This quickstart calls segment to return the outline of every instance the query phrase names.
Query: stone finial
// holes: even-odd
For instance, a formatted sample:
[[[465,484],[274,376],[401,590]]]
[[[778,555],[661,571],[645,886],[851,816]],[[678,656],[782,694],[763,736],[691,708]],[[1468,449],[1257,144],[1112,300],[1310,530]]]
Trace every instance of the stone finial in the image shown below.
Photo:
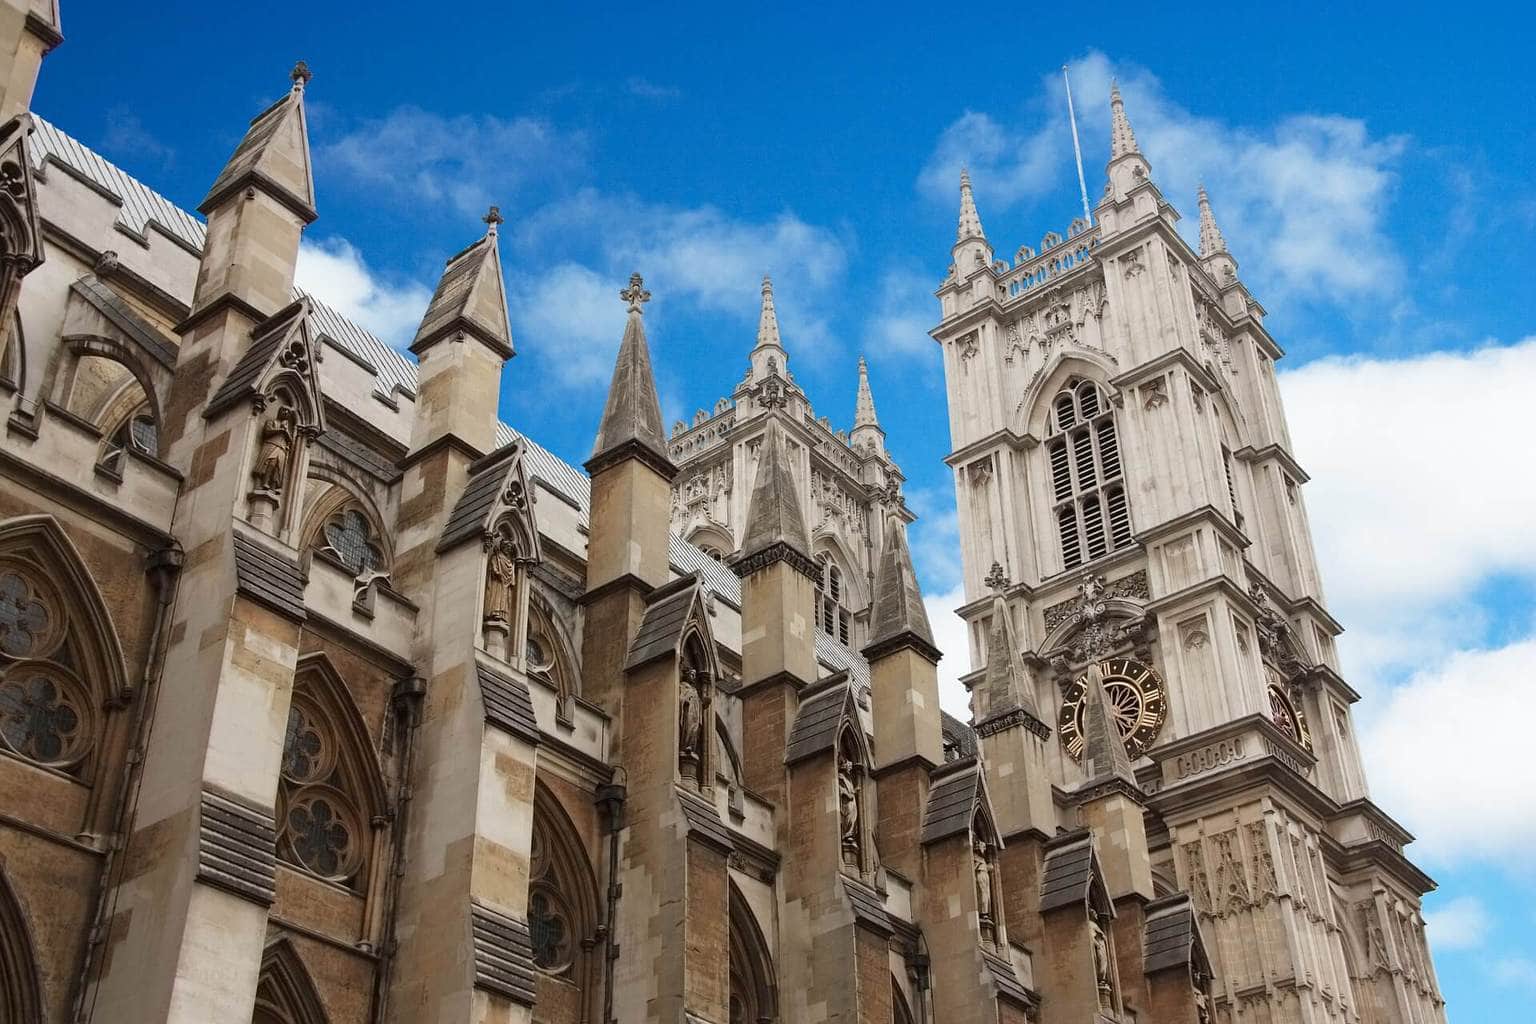
[[[861,355],[858,361],[858,386],[854,424],[856,429],[860,427],[878,427],[879,425],[868,377],[868,370],[865,358]]]
[[[960,180],[960,190],[961,200],[957,232],[957,244],[972,239],[985,240],[985,235],[975,203],[970,179],[967,168],[962,168]]]
[[[304,60],[297,61],[290,74],[290,78],[293,84],[293,90],[302,93],[313,76],[311,70]]]
[[[905,646],[913,647],[935,660],[941,656],[933,641],[931,629],[900,517],[893,514],[887,516],[884,543],[875,580],[875,595],[871,626],[871,641],[865,649],[866,657],[872,659]]]
[[[1198,189],[1200,255],[1204,258],[1227,252],[1227,245],[1214,217],[1206,188],[1202,182]]]
[[[643,304],[652,298],[639,273],[634,273],[620,296],[628,305],[629,313],[592,455],[586,464],[589,473],[595,473],[613,462],[632,455],[644,461],[670,479],[676,471],[667,454],[659,404],[643,322]]]
[[[1137,141],[1125,111],[1117,80],[1112,80],[1111,93],[1112,123],[1111,160],[1139,153]]]
[[[487,225],[487,234],[493,236],[497,234],[497,230],[499,225],[505,222],[504,218],[501,214],[498,206],[493,204],[489,208],[488,212],[482,217],[482,221]]]
[[[760,318],[755,347],[773,347],[782,348],[779,326],[776,315],[771,278],[765,275],[761,288],[761,305]]]
[[[1000,563],[995,560],[983,581],[988,588],[999,594],[1006,590],[1010,582]]]
[[[1090,784],[1108,779],[1118,779],[1134,785],[1135,779],[1128,754],[1118,726],[1110,710],[1110,704],[1101,669],[1093,662],[1086,670],[1087,684],[1082,706],[1083,765]]]
[[[643,305],[651,300],[651,293],[643,287],[643,277],[637,271],[630,276],[628,286],[619,293],[620,298],[627,303],[628,312],[637,315],[643,315]]]

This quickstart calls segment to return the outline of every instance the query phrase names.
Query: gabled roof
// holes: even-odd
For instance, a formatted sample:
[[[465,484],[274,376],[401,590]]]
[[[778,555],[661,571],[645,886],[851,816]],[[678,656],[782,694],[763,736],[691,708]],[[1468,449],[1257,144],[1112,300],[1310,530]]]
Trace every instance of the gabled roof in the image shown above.
[[[296,81],[295,87],[252,120],[249,128],[198,208],[206,217],[233,194],[249,185],[257,186],[287,206],[308,224],[317,218],[302,88]]]
[[[698,620],[707,633],[707,617],[700,606],[700,589],[697,577],[690,574],[679,578],[653,591],[647,599],[648,607],[629,649],[625,664],[626,671],[634,670],[652,661],[675,653],[691,621]]]
[[[1055,837],[1045,845],[1045,861],[1042,869],[1039,909],[1043,912],[1080,903],[1084,908],[1112,914],[1113,908],[1105,890],[1091,832],[1087,828]]]
[[[310,307],[308,299],[298,299],[253,328],[251,343],[207,404],[203,414],[210,417],[227,407],[255,395],[275,362],[288,360],[294,372],[307,382],[317,419],[322,416],[323,403],[319,400],[320,390],[316,372],[313,344],[307,324]]]
[[[1158,899],[1146,905],[1144,921],[1143,966],[1145,974],[1173,968],[1197,968],[1209,974],[1210,967],[1194,910],[1188,894],[1180,892]]]
[[[835,748],[844,723],[851,723],[856,734],[862,737],[863,733],[849,676],[840,673],[819,682],[804,692],[785,746],[784,763],[790,765]]]
[[[476,671],[486,720],[531,743],[537,744],[540,740],[540,733],[527,684],[511,673],[477,662]]]
[[[969,830],[978,810],[988,805],[984,781],[978,761],[955,761],[934,772],[924,814],[921,842],[926,844],[942,840]]]
[[[532,518],[530,493],[523,471],[523,459],[526,441],[516,440],[484,457],[471,465],[469,478],[445,525],[437,550],[442,551],[468,540],[485,535],[492,525],[492,519],[499,510],[507,510],[504,501],[510,492],[525,504],[516,513],[526,521],[529,542],[533,549],[524,553],[524,557],[534,561],[539,557],[536,526]]]
[[[459,331],[473,335],[506,360],[514,354],[508,316],[501,264],[495,234],[488,234],[449,259],[411,345],[411,351],[418,354],[439,339]]]

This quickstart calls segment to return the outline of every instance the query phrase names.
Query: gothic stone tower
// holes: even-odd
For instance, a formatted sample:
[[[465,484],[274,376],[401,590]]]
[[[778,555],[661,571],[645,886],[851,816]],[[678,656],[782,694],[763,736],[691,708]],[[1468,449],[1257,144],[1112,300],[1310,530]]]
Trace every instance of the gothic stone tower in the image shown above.
[[[1423,932],[1419,898],[1434,885],[1402,852],[1411,837],[1369,799],[1350,713],[1358,695],[1339,674],[1333,639],[1342,629],[1325,608],[1301,488],[1307,477],[1292,455],[1273,364],[1283,353],[1263,325],[1264,310],[1243,285],[1202,188],[1198,253],[1174,230],[1178,215],[1154,183],[1115,88],[1108,182],[1092,225],[1081,219],[1007,262],[993,257],[965,174],[953,261],[939,290],[943,320],[933,333],[943,350],[961,531],[972,663],[985,665],[965,678],[1007,845],[1024,836],[1091,825],[1114,904],[1122,911],[1180,891],[1188,894],[1212,964],[1211,1006],[1220,1021],[1438,1021],[1444,1014]],[[1094,726],[1084,709],[1100,686],[1130,760],[1118,809],[1101,797],[1103,768],[1083,752]],[[1036,738],[1011,739],[1022,715]],[[1146,836],[1141,848],[1119,848],[1136,831]]]

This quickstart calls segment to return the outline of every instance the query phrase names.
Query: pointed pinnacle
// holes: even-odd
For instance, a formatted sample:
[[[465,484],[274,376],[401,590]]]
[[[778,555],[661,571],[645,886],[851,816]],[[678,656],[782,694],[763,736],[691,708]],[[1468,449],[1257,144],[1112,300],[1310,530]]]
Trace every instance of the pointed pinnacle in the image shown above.
[[[861,355],[858,362],[858,373],[859,377],[854,427],[867,426],[879,427],[868,375],[866,359]]]
[[[747,525],[742,545],[743,555],[751,555],[780,543],[786,544],[808,562],[810,545],[792,473],[781,438],[782,429],[777,419],[771,419],[765,436],[748,508]]]
[[[1005,578],[1001,586],[995,586],[985,674],[989,716],[1020,708],[1038,719],[1038,712],[1013,639],[1006,602],[1001,589],[1007,584]],[[994,565],[997,576],[1001,576],[1001,567]]]
[[[639,449],[641,458],[670,477],[675,471],[670,462],[663,434],[660,410],[644,327],[642,305],[652,297],[644,288],[641,275],[634,273],[628,286],[619,295],[628,304],[629,312],[592,455],[586,465],[589,472],[595,472],[594,464],[607,461],[602,457]]]
[[[1117,80],[1112,80],[1111,96],[1112,120],[1111,160],[1139,152],[1136,139],[1125,111]]]
[[[1116,778],[1135,784],[1135,778],[1120,730],[1109,710],[1110,703],[1100,667],[1091,663],[1086,671],[1087,687],[1082,706],[1083,766],[1090,783],[1106,778]]]
[[[962,168],[960,180],[960,189],[961,201],[957,231],[957,243],[972,239],[986,240],[975,203],[968,168]]]
[[[871,625],[872,638],[865,650],[867,658],[872,648],[884,648],[889,644],[914,647],[927,653],[936,661],[940,654],[934,644],[931,630],[900,518],[893,513],[887,517],[885,538],[875,579],[875,594]]]
[[[761,290],[762,296],[759,327],[757,333],[756,346],[760,348],[765,346],[782,347],[779,328],[774,303],[771,278],[765,275]]]
[[[1199,211],[1199,232],[1200,256],[1205,257],[1228,252],[1226,243],[1214,217],[1206,188],[1203,183],[1199,187],[1198,197]]]

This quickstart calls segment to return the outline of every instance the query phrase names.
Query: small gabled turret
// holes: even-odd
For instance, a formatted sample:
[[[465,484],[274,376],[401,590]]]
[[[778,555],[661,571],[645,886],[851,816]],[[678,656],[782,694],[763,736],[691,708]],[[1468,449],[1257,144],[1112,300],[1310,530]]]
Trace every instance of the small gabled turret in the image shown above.
[[[644,289],[642,276],[635,272],[619,295],[628,305],[628,316],[592,454],[585,467],[594,476],[606,465],[632,455],[650,464],[669,480],[677,473],[667,454],[659,404],[643,321],[643,305],[651,299],[650,291]]]
[[[754,560],[753,556],[771,557],[773,552],[797,562],[807,575],[814,576],[816,571],[809,555],[810,543],[794,480],[783,449],[780,423],[770,419],[749,503],[746,528],[741,547],[743,560]]]
[[[1101,669],[1094,663],[1086,669],[1087,685],[1082,711],[1083,723],[1083,764],[1089,788],[1114,779],[1135,786],[1134,774],[1122,737],[1109,711],[1109,701]]]
[[[484,236],[449,259],[411,346],[411,351],[419,356],[429,347],[441,340],[465,335],[475,338],[503,359],[514,356],[496,230],[504,220],[496,206],[491,206],[483,221],[488,225]]]
[[[1199,217],[1199,249],[1202,262],[1209,273],[1222,285],[1235,280],[1237,275],[1237,263],[1231,255],[1221,231],[1214,217],[1206,188],[1201,183],[1198,193]]]
[[[861,355],[858,362],[858,383],[854,424],[849,438],[855,450],[871,452],[878,456],[885,456],[884,431],[879,424],[869,380],[867,362]]]
[[[871,625],[871,639],[863,653],[872,660],[903,647],[910,647],[936,663],[941,656],[933,641],[933,637],[902,524],[898,517],[892,515],[887,518],[887,527],[875,582],[874,608]]]
[[[956,275],[963,280],[978,266],[990,266],[993,259],[993,251],[984,233],[975,202],[968,169],[962,169],[960,179],[960,204],[956,242],[952,250]]]
[[[305,62],[299,61],[291,72],[292,88],[288,93],[252,120],[246,133],[198,208],[198,212],[209,216],[232,196],[247,187],[258,188],[287,206],[307,224],[316,219],[314,190],[303,98],[306,86],[313,76]]]

